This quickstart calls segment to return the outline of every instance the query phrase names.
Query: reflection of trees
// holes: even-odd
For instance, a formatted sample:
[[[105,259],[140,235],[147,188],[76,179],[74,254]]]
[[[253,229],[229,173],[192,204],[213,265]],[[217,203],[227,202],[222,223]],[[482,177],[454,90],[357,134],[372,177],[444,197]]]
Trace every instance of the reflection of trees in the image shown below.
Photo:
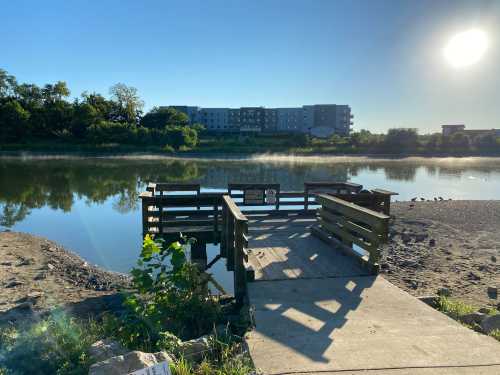
[[[101,159],[26,160],[12,159],[0,159],[0,225],[9,227],[24,219],[32,209],[47,206],[69,212],[76,198],[84,200],[90,204],[100,204],[111,198],[114,210],[124,213],[137,210],[139,205],[138,196],[148,182],[199,182],[203,187],[224,188],[231,182],[259,182],[280,183],[282,190],[302,190],[304,181],[345,181],[354,176],[362,176],[362,171],[383,172],[388,180],[415,181],[417,169],[424,166],[428,174],[433,175],[461,176],[466,171],[482,172],[486,174],[493,172],[500,173],[500,165],[497,160],[483,159],[476,163],[449,161],[437,162],[432,160],[392,161],[373,159],[361,162],[301,163],[236,162],[235,161],[154,159],[150,160],[134,159],[105,158]]]
[[[0,218],[0,225],[9,227],[22,220],[28,215],[31,209],[47,206],[67,212],[71,210],[75,197],[85,200],[88,204],[97,203],[102,203],[111,197],[116,197],[113,203],[113,209],[123,213],[138,209],[138,197],[146,182],[153,181],[192,181],[199,178],[200,172],[198,164],[192,161],[162,160],[122,160],[118,159],[56,160],[23,160],[9,159],[0,161],[0,206],[2,210]]]
[[[411,164],[403,164],[397,165],[398,164],[391,166],[391,168],[384,168],[385,175],[388,180],[413,181],[415,180],[416,173],[418,166]]]
[[[21,221],[30,213],[28,207],[23,204],[17,204],[9,203],[4,205],[3,204],[2,212],[0,215],[0,226],[9,227],[13,226],[16,222]]]

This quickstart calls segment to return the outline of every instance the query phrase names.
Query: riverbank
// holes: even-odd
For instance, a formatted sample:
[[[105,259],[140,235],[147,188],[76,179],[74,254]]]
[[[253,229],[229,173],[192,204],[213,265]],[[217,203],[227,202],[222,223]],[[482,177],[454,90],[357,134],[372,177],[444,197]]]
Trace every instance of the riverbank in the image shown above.
[[[392,152],[387,148],[375,152],[370,149],[350,149],[334,147],[299,146],[281,146],[260,144],[252,145],[239,144],[235,146],[207,146],[201,145],[194,148],[183,147],[182,149],[165,151],[164,146],[150,145],[138,145],[109,143],[99,144],[56,142],[41,142],[26,144],[8,144],[0,145],[0,156],[50,155],[83,156],[126,156],[143,155],[166,156],[181,158],[198,158],[245,159],[252,158],[257,155],[280,155],[288,157],[293,156],[337,156],[356,157],[389,158],[421,157],[426,158],[434,157],[438,158],[449,157],[500,157],[500,150],[473,150],[448,152],[427,150],[407,152],[403,150]]]
[[[479,307],[500,307],[500,300],[498,294],[500,283],[500,201],[439,201],[399,202],[392,205],[391,214],[395,216],[391,227],[389,244],[384,247],[381,265],[383,277],[415,296],[435,295],[438,289],[446,288],[453,297]]]
[[[127,276],[120,274],[106,271],[89,264],[78,256],[55,243],[46,239],[23,233],[11,232],[0,232],[0,285],[2,289],[0,296],[0,323],[19,320],[31,315],[46,311],[60,305],[73,314],[79,316],[97,315],[107,310],[121,306],[121,301],[116,295],[117,290],[127,287],[129,281]]]

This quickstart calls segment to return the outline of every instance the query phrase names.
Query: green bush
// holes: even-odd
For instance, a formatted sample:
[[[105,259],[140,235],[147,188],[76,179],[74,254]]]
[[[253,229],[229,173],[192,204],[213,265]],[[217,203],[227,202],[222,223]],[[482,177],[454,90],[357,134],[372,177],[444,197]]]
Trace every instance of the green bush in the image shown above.
[[[154,241],[148,234],[144,240],[138,266],[131,271],[134,291],[126,297],[125,304],[127,311],[124,317],[119,321],[114,321],[116,334],[122,343],[132,349],[137,349],[149,351],[162,349],[161,345],[166,334],[170,332],[182,339],[189,339],[198,337],[209,332],[220,317],[220,307],[217,301],[209,295],[206,285],[207,279],[194,264],[187,261],[185,251],[187,245],[176,242],[166,246]]]
[[[3,367],[5,374],[13,375],[22,374],[43,374],[74,375],[87,374],[90,365],[88,351],[91,345],[102,337],[102,331],[98,324],[92,321],[86,322],[80,322],[59,311],[48,318],[29,326],[16,328],[12,327],[2,329],[0,335],[0,358],[2,362],[0,369]]]

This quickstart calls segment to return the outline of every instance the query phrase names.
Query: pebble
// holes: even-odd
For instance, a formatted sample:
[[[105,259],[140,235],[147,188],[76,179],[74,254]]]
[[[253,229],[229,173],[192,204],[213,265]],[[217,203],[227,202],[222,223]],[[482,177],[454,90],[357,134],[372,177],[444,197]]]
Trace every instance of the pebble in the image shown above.
[[[12,281],[5,286],[7,288],[13,288],[17,286],[19,286],[25,284],[19,281],[15,280],[13,281]]]
[[[488,287],[487,289],[487,293],[490,299],[497,299],[498,297],[498,288],[496,287]]]

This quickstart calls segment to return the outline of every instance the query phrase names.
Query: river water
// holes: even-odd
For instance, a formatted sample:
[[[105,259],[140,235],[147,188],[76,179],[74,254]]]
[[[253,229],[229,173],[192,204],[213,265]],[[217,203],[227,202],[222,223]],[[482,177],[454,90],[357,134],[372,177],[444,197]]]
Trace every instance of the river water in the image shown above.
[[[408,200],[414,197],[430,199],[437,197],[457,199],[500,199],[500,158],[431,158],[379,159],[336,157],[285,157],[265,155],[248,160],[193,159],[189,160],[157,157],[73,158],[0,158],[0,228],[32,233],[55,241],[74,251],[90,262],[114,271],[127,272],[135,264],[141,245],[141,221],[139,196],[148,182],[199,182],[204,190],[225,189],[228,183],[250,183],[257,182],[280,183],[282,191],[303,189],[304,181],[352,181],[363,185],[365,189],[381,188],[400,193],[392,200]],[[219,261],[213,270],[227,287],[231,277],[224,273],[224,265]]]

